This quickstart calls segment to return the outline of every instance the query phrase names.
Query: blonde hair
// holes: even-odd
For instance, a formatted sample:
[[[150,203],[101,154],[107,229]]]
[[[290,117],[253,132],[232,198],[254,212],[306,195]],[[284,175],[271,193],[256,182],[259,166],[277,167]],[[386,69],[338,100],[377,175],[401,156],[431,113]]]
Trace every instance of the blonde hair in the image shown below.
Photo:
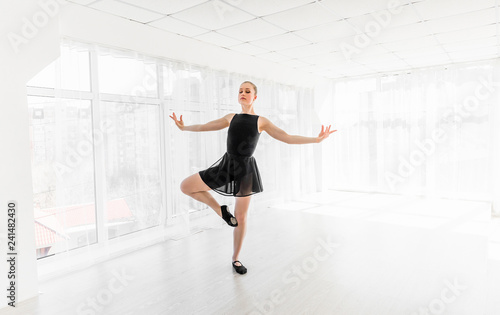
[[[257,88],[255,84],[253,82],[249,81],[243,81],[245,82],[241,83],[241,85],[247,83],[251,84],[253,86],[255,93],[256,96],[257,94]]]

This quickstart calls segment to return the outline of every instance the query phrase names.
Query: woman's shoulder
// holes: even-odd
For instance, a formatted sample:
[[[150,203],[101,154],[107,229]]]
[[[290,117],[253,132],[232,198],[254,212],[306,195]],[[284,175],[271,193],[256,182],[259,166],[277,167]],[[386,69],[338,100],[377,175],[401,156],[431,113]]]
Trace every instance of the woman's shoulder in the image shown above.
[[[233,118],[236,114],[237,113],[229,113],[227,114],[223,117],[223,118],[227,120],[229,124],[230,124]]]

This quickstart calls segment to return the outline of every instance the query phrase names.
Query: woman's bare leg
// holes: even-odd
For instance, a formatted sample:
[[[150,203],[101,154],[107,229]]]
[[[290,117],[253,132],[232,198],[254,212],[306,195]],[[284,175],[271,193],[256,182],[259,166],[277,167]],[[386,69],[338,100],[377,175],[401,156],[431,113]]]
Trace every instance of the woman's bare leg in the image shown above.
[[[198,201],[204,203],[210,207],[221,217],[221,206],[208,191],[212,189],[204,183],[198,172],[188,177],[183,180],[180,187],[182,192]]]
[[[235,216],[238,222],[238,226],[234,228],[233,237],[233,246],[234,250],[232,258],[233,262],[237,260],[239,256],[242,246],[244,238],[246,234],[247,226],[247,217],[249,206],[251,199],[251,195],[246,197],[236,197],[235,208]]]

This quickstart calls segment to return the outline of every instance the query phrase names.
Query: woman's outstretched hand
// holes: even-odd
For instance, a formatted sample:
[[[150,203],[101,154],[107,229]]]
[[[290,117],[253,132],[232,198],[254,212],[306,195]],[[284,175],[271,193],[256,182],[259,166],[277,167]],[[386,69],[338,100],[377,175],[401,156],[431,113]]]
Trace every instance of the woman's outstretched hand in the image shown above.
[[[324,125],[322,125],[321,131],[318,136],[318,143],[319,143],[325,139],[329,137],[328,136],[337,130],[330,131],[331,124],[325,130]]]
[[[174,112],[173,115],[174,116],[168,116],[171,117],[175,122],[175,123],[180,130],[183,131],[185,126],[184,127],[184,123],[182,119],[182,115],[181,115],[179,120],[177,120],[177,118]]]

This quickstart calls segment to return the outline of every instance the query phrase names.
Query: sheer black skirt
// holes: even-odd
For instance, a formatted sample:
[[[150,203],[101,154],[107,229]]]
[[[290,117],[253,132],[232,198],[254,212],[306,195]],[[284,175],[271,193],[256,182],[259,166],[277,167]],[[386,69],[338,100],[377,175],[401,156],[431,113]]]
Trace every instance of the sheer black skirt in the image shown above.
[[[202,179],[211,189],[218,193],[226,196],[243,197],[252,195],[263,191],[262,182],[255,158],[252,156],[240,156],[231,154],[226,152],[220,159],[207,169],[199,172]]]

